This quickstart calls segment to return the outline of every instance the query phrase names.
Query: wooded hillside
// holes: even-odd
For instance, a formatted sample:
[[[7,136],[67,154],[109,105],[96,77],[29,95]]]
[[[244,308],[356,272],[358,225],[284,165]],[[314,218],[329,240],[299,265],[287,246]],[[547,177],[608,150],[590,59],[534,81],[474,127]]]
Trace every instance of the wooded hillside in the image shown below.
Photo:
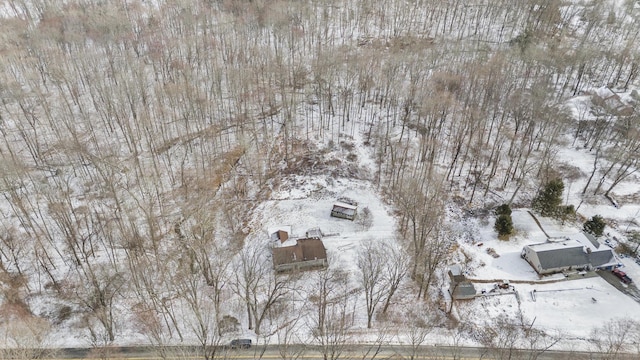
[[[581,201],[608,194],[637,171],[640,152],[638,93],[634,103],[607,99],[578,111],[565,105],[574,96],[594,94],[599,87],[627,93],[637,88],[640,71],[640,6],[637,1],[485,0],[288,1],[284,0],[228,1],[157,0],[95,1],[6,0],[0,6],[0,188],[3,198],[0,208],[0,312],[44,334],[74,317],[83,319],[80,332],[94,345],[117,343],[123,324],[116,319],[125,298],[136,305],[140,331],[157,343],[184,338],[184,331],[195,331],[202,348],[220,341],[222,319],[219,309],[226,293],[246,300],[250,328],[270,314],[263,301],[276,300],[283,284],[255,271],[258,259],[243,246],[253,209],[289,174],[316,174],[372,180],[398,213],[398,229],[410,258],[409,274],[421,298],[428,296],[434,273],[446,255],[447,231],[440,226],[448,203],[467,209],[488,209],[504,203],[528,206],[538,189],[551,180],[590,176]],[[563,147],[581,147],[595,154],[592,174],[582,174],[556,154]],[[377,170],[369,175],[350,154],[354,134],[364,134],[364,145],[375,154]],[[173,308],[177,300],[192,310],[200,322],[196,330],[185,330]],[[47,294],[55,304],[51,313],[34,313],[33,294]],[[345,158],[331,159],[323,155],[340,148]],[[241,266],[227,260],[241,255]]]

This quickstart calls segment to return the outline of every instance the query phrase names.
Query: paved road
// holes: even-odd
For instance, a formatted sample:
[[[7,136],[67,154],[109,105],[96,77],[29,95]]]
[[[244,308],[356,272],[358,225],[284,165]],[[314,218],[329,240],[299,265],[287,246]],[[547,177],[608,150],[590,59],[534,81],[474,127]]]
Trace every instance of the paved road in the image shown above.
[[[610,355],[579,352],[554,351],[536,352],[524,350],[513,350],[510,354],[506,349],[499,352],[485,348],[437,346],[423,346],[414,350],[408,346],[383,346],[377,353],[375,348],[361,345],[355,345],[341,353],[339,358],[356,360],[383,359],[463,360],[496,359],[496,358],[511,359],[563,360],[584,359],[613,359]],[[162,358],[157,348],[141,347],[125,347],[121,348],[110,348],[105,351],[97,351],[97,349],[60,349],[52,359],[106,359],[129,360],[158,360]],[[277,346],[255,346],[247,350],[239,350],[219,349],[213,359],[232,359],[236,360],[251,359],[284,359]],[[323,360],[323,356],[319,349],[295,345],[291,345],[291,350],[289,359]],[[181,347],[170,348],[165,359],[186,360],[204,359],[193,348]],[[638,355],[627,354],[629,355],[619,355],[614,359],[638,359]]]

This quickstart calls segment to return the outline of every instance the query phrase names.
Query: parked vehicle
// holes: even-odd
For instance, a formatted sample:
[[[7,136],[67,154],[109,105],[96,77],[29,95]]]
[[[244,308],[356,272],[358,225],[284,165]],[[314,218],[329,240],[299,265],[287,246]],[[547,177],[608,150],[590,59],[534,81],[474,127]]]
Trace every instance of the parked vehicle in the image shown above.
[[[235,339],[230,342],[230,348],[233,349],[247,349],[251,348],[252,343],[251,339]]]
[[[622,282],[626,284],[630,284],[632,281],[632,279],[624,272],[618,269],[616,269],[612,270],[612,272],[615,276],[619,278]]]

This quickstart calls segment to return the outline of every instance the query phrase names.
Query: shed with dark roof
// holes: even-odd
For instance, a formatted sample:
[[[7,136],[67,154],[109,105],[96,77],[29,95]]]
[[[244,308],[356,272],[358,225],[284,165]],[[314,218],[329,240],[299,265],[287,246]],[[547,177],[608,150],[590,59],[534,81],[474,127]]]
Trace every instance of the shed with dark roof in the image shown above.
[[[473,299],[476,295],[476,291],[475,287],[471,282],[467,280],[464,274],[460,265],[456,264],[450,267],[448,273],[450,280],[450,286],[448,291],[452,298],[456,300],[469,299]]]

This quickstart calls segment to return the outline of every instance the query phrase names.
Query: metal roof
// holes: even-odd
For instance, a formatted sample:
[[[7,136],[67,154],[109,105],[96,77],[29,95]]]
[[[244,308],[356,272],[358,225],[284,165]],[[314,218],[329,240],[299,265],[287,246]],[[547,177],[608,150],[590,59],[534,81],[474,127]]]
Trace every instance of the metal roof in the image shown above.
[[[590,265],[596,267],[610,263],[614,261],[614,256],[611,249],[605,248],[596,249],[584,245],[580,242],[576,240],[568,240],[559,242],[550,242],[528,245],[526,246],[536,253],[542,270],[569,267],[582,266],[586,266]]]
[[[454,299],[461,299],[470,298],[474,297],[477,293],[477,292],[473,284],[469,282],[464,282],[456,285],[453,289],[453,293],[451,294]]]
[[[357,209],[357,205],[354,205],[342,202],[337,202],[335,203],[334,204],[334,208],[337,207],[347,209],[353,209],[353,210]]]
[[[583,249],[583,246],[578,244],[577,246],[567,245],[564,247],[549,248],[536,251],[540,264],[543,269],[549,269],[573,266],[582,266],[589,265],[589,262]]]

